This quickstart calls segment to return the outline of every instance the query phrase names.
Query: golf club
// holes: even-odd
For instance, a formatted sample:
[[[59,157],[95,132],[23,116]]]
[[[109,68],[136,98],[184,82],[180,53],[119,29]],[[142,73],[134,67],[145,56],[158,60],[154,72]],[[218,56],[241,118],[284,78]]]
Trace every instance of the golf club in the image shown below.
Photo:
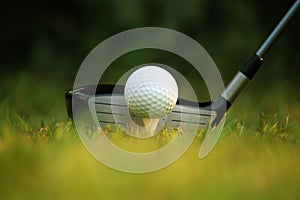
[[[150,121],[150,126],[146,127],[145,131],[155,132],[159,131],[164,127],[169,127],[186,131],[194,130],[195,128],[208,129],[200,151],[199,157],[202,158],[208,154],[217,141],[220,132],[216,131],[218,125],[222,120],[225,114],[245,87],[254,76],[263,62],[265,57],[275,43],[279,38],[295,16],[299,9],[300,5],[300,0],[297,0],[291,7],[265,41],[254,55],[250,57],[241,69],[237,73],[221,95],[211,102],[195,102],[179,98],[174,109],[167,115],[161,119],[154,121]],[[103,130],[114,131],[114,127],[119,127],[127,133],[132,133],[144,131],[144,127],[139,125],[137,117],[130,112],[126,104],[124,96],[124,85],[97,85],[78,88],[66,93],[66,102],[68,114],[72,119],[72,108],[78,108],[83,104],[88,105],[91,114],[95,122],[100,125]],[[95,91],[96,87],[96,94],[90,91]]]

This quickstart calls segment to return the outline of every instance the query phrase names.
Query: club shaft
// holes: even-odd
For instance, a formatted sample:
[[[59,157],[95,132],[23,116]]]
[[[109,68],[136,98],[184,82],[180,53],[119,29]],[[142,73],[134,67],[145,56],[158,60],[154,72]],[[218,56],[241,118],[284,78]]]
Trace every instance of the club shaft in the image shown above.
[[[248,60],[232,80],[221,95],[228,103],[230,106],[238,96],[243,90],[251,79],[253,78],[257,71],[260,67],[267,53],[268,53],[287,27],[291,22],[296,15],[299,10],[300,6],[300,0],[297,0],[291,7],[278,24],[272,32],[261,46],[257,52],[251,57]]]
[[[256,55],[260,57],[260,58],[264,58],[269,51],[276,42],[281,35],[291,22],[296,15],[299,9],[300,5],[300,0],[297,0],[288,11],[275,28],[262,45],[256,53]]]

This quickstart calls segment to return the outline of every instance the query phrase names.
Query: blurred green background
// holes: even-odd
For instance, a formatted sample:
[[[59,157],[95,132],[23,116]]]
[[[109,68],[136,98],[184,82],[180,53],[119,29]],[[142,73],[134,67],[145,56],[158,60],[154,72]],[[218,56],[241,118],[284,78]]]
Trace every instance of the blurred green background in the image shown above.
[[[117,0],[107,1],[78,0],[74,1],[22,1],[14,0],[4,2],[0,18],[2,27],[0,34],[2,51],[1,56],[1,71],[0,80],[1,87],[0,98],[12,95],[19,99],[21,95],[34,95],[34,90],[43,90],[44,86],[57,89],[61,89],[61,96],[56,96],[57,104],[62,105],[63,92],[67,89],[72,88],[73,81],[82,61],[93,48],[107,38],[124,30],[140,27],[153,26],[163,27],[176,30],[188,35],[200,43],[209,53],[217,65],[223,77],[225,84],[229,82],[237,70],[257,49],[294,1],[266,0],[262,1],[246,0],[234,2],[201,0],[173,1],[166,1],[150,0],[140,1],[136,0],[128,1]],[[299,97],[298,92],[293,91],[300,83],[298,76],[300,69],[299,65],[300,61],[300,38],[300,17],[297,17],[273,50],[251,85],[248,90],[256,93],[256,89],[267,90],[283,86]],[[151,54],[132,54],[130,58],[122,60],[124,66],[130,66],[134,67],[136,63],[145,63],[156,55],[155,52]],[[23,81],[33,81],[34,88],[30,90],[19,88],[18,94],[11,94],[11,88]],[[175,57],[166,55],[163,59],[165,64],[179,64]],[[114,74],[106,77],[106,81],[111,80],[115,81],[117,74],[114,70]],[[44,93],[51,96],[51,89],[45,89]],[[21,87],[26,87],[26,83],[20,83]],[[46,110],[40,105],[41,112]],[[14,106],[18,106],[21,102],[16,102]],[[118,66],[120,70],[123,66]],[[37,96],[37,101],[41,101]]]
[[[238,67],[255,51],[293,2],[293,0],[282,1],[278,0],[273,1],[269,0],[260,1],[256,0],[246,0],[234,2],[201,0],[173,1],[166,1],[150,0],[140,1],[136,0],[130,1],[115,0],[111,1],[78,1],[20,1],[15,0],[3,2],[1,17],[1,45],[2,49],[1,58],[1,76],[5,77],[26,70],[39,76],[43,76],[63,81],[68,84],[73,81],[76,72],[86,55],[98,44],[107,38],[124,30],[140,27],[155,26],[173,29],[184,33],[193,38],[205,47],[215,61],[226,81],[230,79]],[[298,76],[299,68],[299,30],[300,19],[298,17],[274,50],[256,81],[267,79],[276,83],[286,82],[295,84],[299,82]]]
[[[82,145],[71,122],[67,120],[64,98],[65,92],[72,87],[74,79],[82,61],[93,48],[108,37],[126,30],[139,27],[155,26],[177,30],[195,39],[207,50],[217,65],[226,85],[243,64],[257,49],[294,1],[264,0],[217,1],[207,0],[161,0],[117,0],[105,1],[87,0],[63,1],[59,0],[33,1],[10,0],[1,3],[0,20],[1,24],[0,39],[1,48],[0,79],[0,199],[48,199],[59,198],[64,199],[101,198],[130,199],[138,197],[145,199],[198,199],[202,197],[213,199],[276,199],[299,199],[300,167],[300,153],[299,149],[300,129],[299,125],[300,111],[299,75],[300,69],[300,15],[296,18],[272,51],[253,81],[229,112],[222,139],[207,159],[199,161],[197,157],[201,139],[195,141],[192,147],[183,158],[171,166],[158,172],[141,175],[124,174],[107,168],[91,157]],[[171,55],[153,51],[133,53],[115,63],[120,72],[113,71],[104,78],[106,82],[114,81],[124,67],[155,60],[186,69],[183,61]],[[193,73],[187,70],[187,75],[192,77]]]

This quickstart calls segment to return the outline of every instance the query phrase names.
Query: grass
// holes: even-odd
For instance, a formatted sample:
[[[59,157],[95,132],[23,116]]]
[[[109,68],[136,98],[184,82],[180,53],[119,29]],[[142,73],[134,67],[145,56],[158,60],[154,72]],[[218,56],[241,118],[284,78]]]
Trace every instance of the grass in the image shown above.
[[[68,120],[65,113],[63,96],[64,88],[60,87],[54,82],[49,85],[49,80],[41,81],[23,73],[15,84],[9,84],[10,90],[3,88],[7,92],[0,105],[0,199],[127,199],[198,199],[202,198],[211,199],[300,199],[299,187],[300,181],[300,128],[299,124],[300,114],[300,107],[297,97],[291,95],[284,87],[275,93],[271,91],[259,94],[250,91],[241,96],[228,114],[226,124],[221,137],[213,151],[203,161],[196,158],[203,138],[203,132],[199,133],[190,148],[180,159],[170,166],[156,172],[144,174],[129,174],[116,171],[101,164],[90,155],[80,141],[72,122]],[[176,134],[163,133],[144,145],[150,148],[165,144],[161,141],[168,142],[168,137],[176,137]],[[134,140],[119,133],[108,136],[117,143],[119,139],[134,144]],[[272,99],[267,106],[263,99]],[[281,99],[273,99],[279,92]],[[134,150],[139,150],[140,146],[136,146]],[[45,101],[51,106],[44,106]],[[253,103],[253,97],[258,101]]]

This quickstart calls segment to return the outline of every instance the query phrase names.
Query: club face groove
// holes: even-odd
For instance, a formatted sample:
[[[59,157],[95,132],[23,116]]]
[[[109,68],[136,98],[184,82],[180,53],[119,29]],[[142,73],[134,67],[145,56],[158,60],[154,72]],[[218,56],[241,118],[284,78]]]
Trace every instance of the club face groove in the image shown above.
[[[88,106],[91,114],[95,123],[103,130],[108,126],[110,126],[110,132],[115,131],[116,127],[120,128],[122,130],[126,133],[136,135],[139,131],[143,131],[146,126],[142,127],[136,124],[134,117],[136,117],[130,113],[129,109],[126,104],[124,96],[121,94],[97,94],[99,95],[91,96],[88,100]],[[157,122],[149,125],[148,129],[149,129],[156,133],[162,130],[163,127],[175,129],[180,129],[183,131],[193,131],[197,129],[206,129],[211,121],[215,119],[217,115],[215,111],[207,110],[202,109],[198,107],[198,103],[194,103],[194,107],[189,105],[180,104],[180,100],[179,100],[173,110],[163,118],[157,120]]]

